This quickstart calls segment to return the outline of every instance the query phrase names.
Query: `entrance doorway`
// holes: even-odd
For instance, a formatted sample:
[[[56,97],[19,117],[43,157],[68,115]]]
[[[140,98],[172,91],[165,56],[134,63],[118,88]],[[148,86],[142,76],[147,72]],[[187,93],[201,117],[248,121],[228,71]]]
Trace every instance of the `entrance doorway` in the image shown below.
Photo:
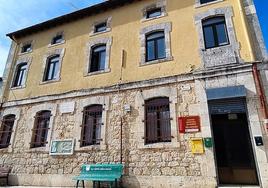
[[[234,100],[214,101],[209,103],[211,116],[212,127],[214,142],[218,179],[220,185],[259,185],[257,173],[253,151],[250,136],[248,122],[247,118],[245,101],[241,99],[239,100]]]

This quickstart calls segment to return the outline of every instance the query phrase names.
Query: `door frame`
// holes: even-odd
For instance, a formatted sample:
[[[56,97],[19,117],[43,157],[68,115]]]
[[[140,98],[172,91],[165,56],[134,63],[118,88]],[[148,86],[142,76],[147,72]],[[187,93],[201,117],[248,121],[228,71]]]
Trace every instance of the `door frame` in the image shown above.
[[[259,166],[257,160],[254,138],[252,132],[251,125],[249,117],[247,101],[246,102],[247,98],[245,97],[235,97],[233,98],[229,98],[217,99],[218,101],[222,100],[237,99],[241,99],[243,102],[246,108],[245,113],[246,113],[248,125],[247,126],[249,133],[250,141],[252,149],[253,157],[254,157],[254,161],[256,168],[256,172],[258,180],[259,185],[255,185],[261,187],[262,187],[262,183]],[[207,104],[209,115],[209,120],[210,124],[211,134],[213,145],[213,150],[214,162],[216,171],[216,175],[217,187],[228,187],[232,186],[231,184],[229,185],[220,185],[219,181],[219,177],[217,161],[215,145],[212,121],[211,114],[209,106],[210,106],[208,102],[212,100],[207,100]],[[233,185],[239,187],[238,186],[240,185]],[[248,185],[243,185],[246,186]]]

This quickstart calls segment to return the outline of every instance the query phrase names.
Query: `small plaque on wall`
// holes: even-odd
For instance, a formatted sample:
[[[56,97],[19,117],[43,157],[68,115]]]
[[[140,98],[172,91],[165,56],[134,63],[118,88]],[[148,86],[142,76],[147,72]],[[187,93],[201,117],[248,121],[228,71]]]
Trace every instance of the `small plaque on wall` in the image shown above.
[[[74,139],[68,139],[64,140],[52,140],[50,148],[50,155],[71,155],[73,154],[74,144]]]
[[[69,113],[73,113],[74,111],[75,106],[75,102],[63,102],[65,103],[61,103],[59,107],[60,113],[62,114]]]
[[[185,117],[180,117],[178,118],[179,128],[179,132],[182,133],[190,133],[199,132],[201,131],[200,118],[199,116],[187,116]]]

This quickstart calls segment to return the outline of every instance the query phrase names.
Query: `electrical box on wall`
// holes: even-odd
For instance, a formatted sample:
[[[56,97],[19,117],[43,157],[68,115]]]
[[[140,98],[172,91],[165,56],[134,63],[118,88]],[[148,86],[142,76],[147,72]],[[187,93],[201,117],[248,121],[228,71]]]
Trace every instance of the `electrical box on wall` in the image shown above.
[[[204,144],[206,148],[212,148],[213,144],[212,143],[212,138],[211,137],[208,137],[203,139],[204,140]]]
[[[131,112],[131,106],[129,104],[125,104],[127,105],[124,105],[124,111],[127,112]]]
[[[263,140],[262,136],[256,136],[254,137],[256,146],[263,146]]]

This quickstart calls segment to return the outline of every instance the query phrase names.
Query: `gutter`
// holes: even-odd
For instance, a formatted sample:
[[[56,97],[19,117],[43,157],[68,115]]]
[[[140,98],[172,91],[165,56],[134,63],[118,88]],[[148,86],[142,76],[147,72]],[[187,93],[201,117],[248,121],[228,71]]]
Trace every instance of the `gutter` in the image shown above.
[[[267,133],[268,133],[268,110],[266,98],[264,90],[263,83],[262,84],[260,73],[257,67],[257,63],[254,63],[253,66],[253,75],[255,83],[255,85],[257,92],[258,97],[259,95],[259,100],[261,105],[261,109],[263,116],[265,128]]]

